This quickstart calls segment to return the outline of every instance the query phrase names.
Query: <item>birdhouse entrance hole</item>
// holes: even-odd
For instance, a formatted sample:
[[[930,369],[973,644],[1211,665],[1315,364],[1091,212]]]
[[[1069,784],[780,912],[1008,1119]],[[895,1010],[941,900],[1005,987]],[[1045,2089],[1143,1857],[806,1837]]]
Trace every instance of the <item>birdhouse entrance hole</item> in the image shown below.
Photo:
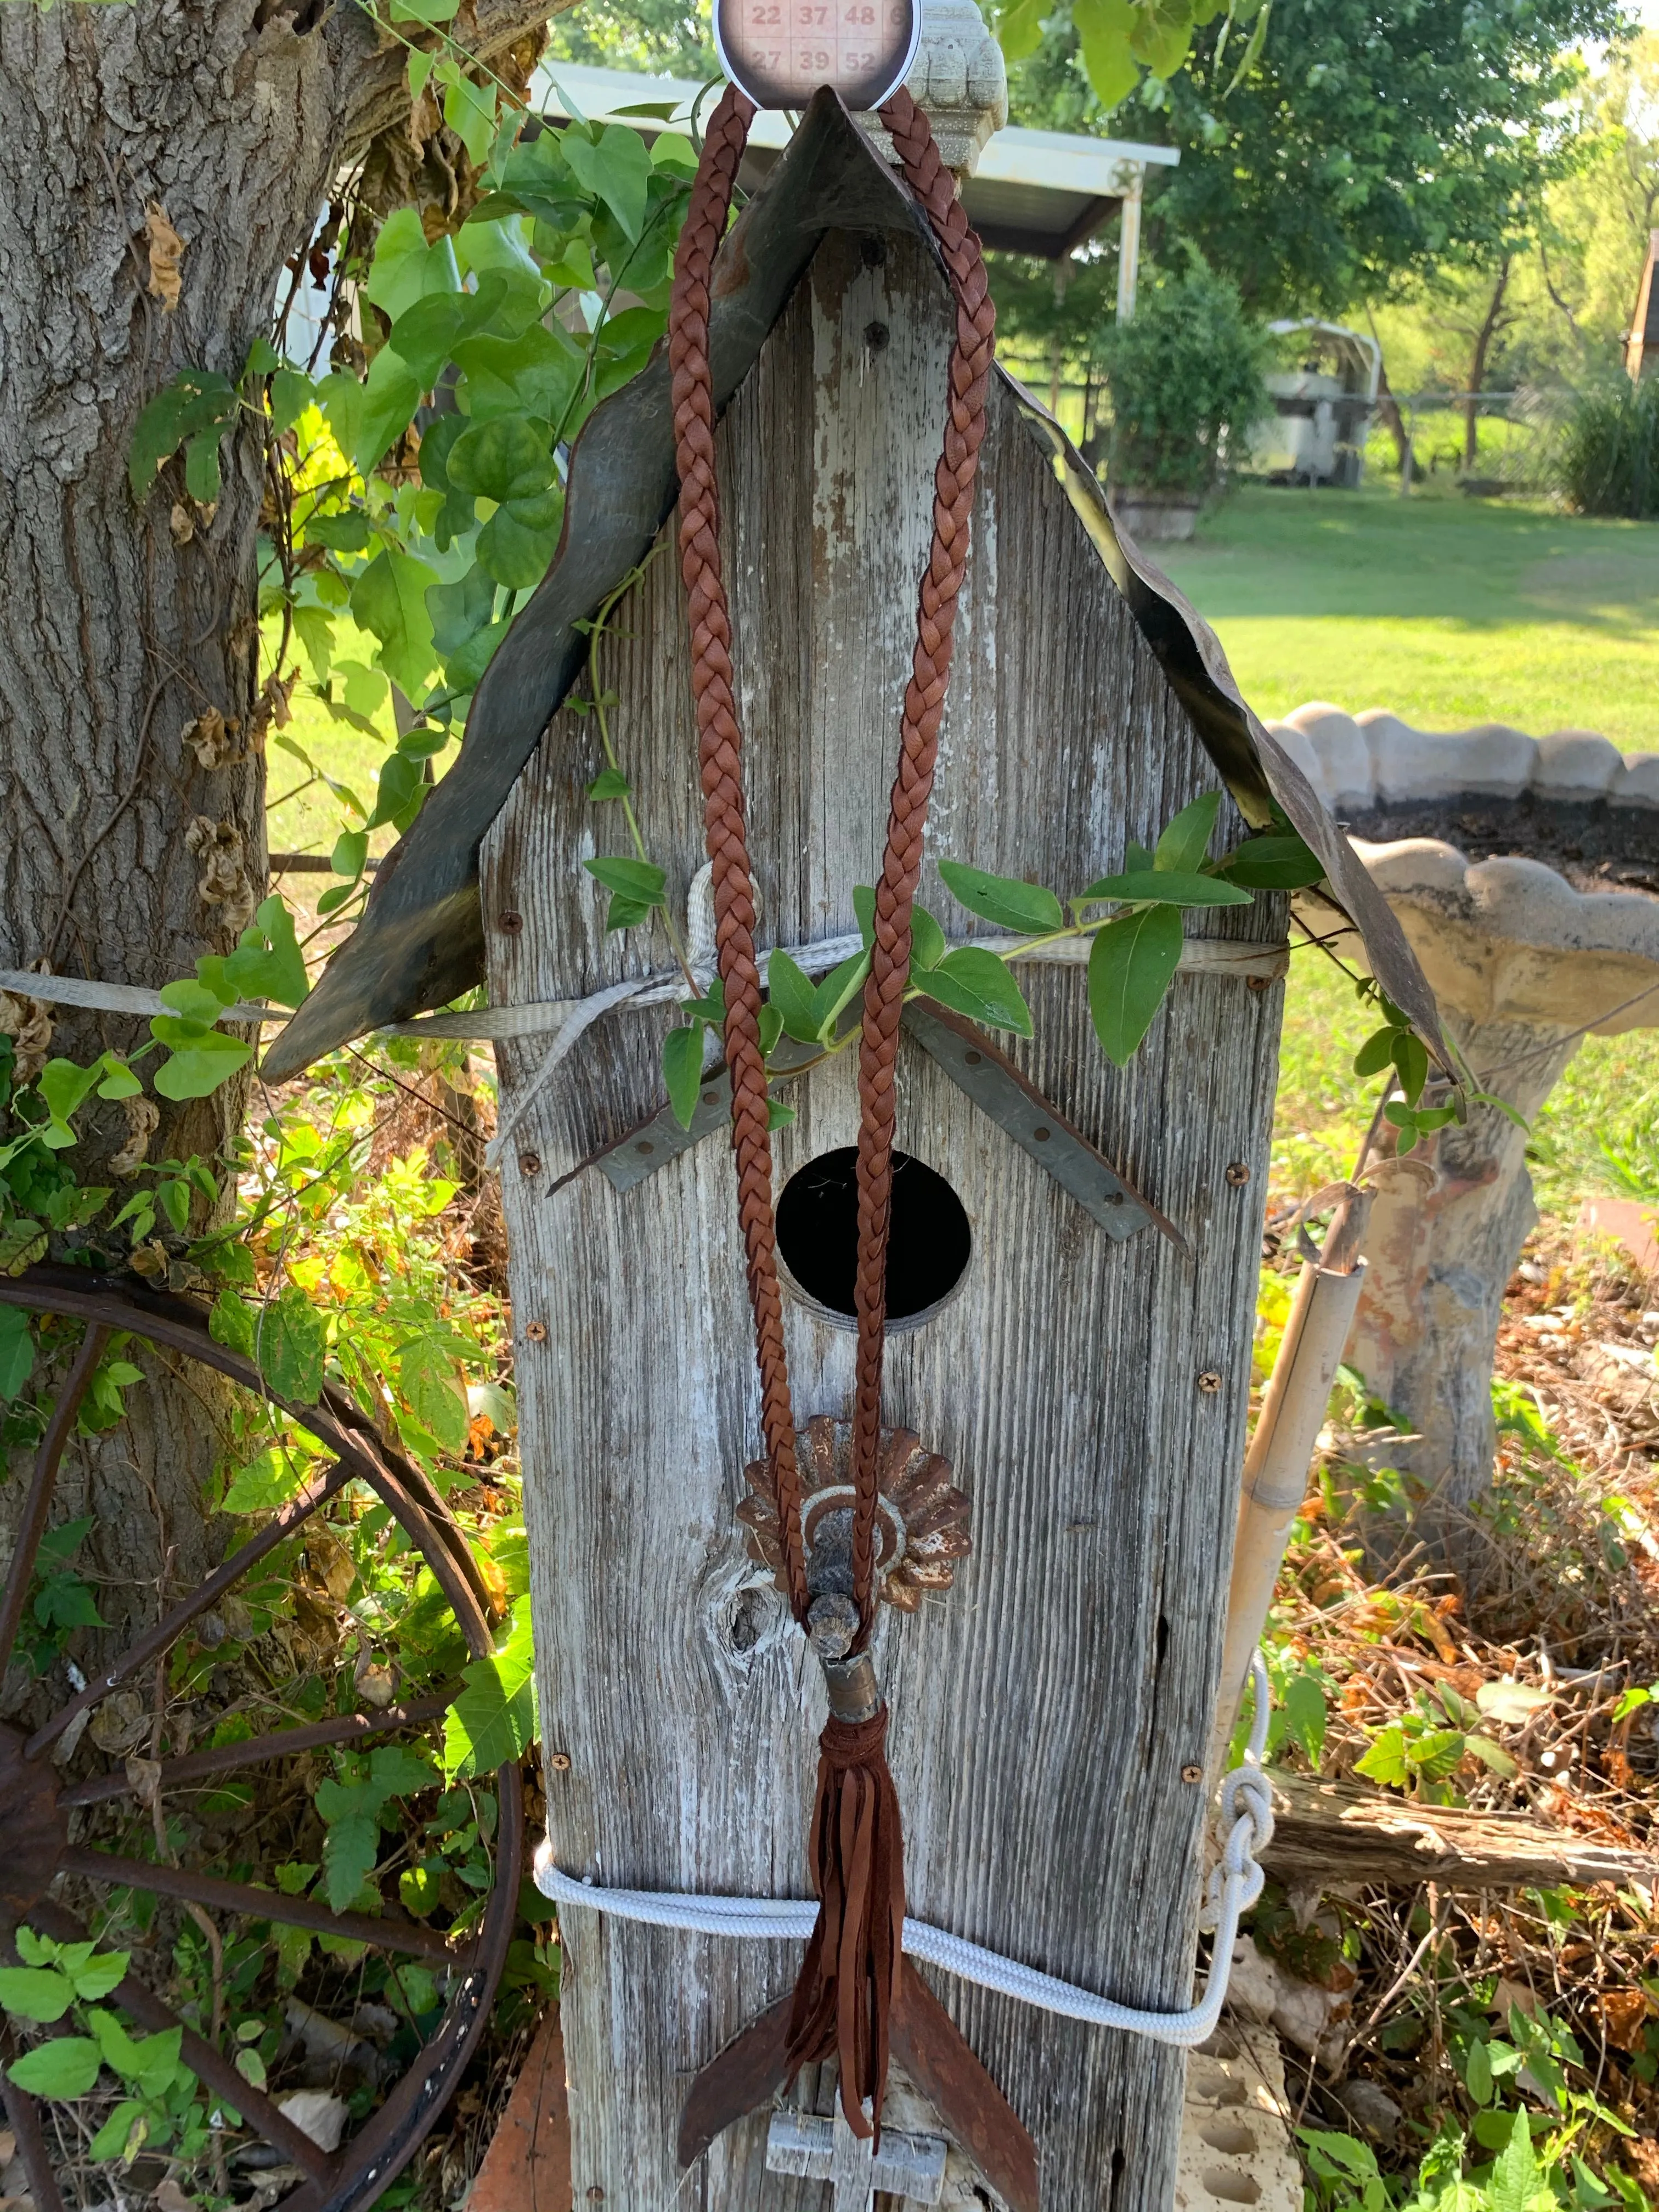
[[[857,1248],[856,1150],[849,1146],[822,1154],[795,1172],[783,1189],[776,1211],[777,1249],[796,1285],[833,1321],[851,1326],[855,1315],[854,1287]],[[917,1322],[939,1305],[960,1283],[972,1252],[971,1230],[961,1200],[944,1176],[912,1157],[896,1151],[886,1283],[889,1325]]]

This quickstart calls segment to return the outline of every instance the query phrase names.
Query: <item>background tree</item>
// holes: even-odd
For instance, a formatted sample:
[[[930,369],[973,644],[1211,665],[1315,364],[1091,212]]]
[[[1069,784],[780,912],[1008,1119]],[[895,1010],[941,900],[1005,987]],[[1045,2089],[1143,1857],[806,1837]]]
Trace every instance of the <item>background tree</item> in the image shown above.
[[[169,459],[155,495],[137,503],[127,476],[134,430],[144,405],[187,368],[238,383],[271,325],[285,265],[297,281],[325,201],[348,168],[393,201],[422,198],[436,228],[465,214],[467,154],[434,110],[422,126],[405,73],[406,49],[360,7],[302,0],[146,0],[143,5],[0,8],[0,69],[14,111],[0,153],[0,962],[155,987],[188,973],[198,955],[228,951],[265,885],[264,734],[283,708],[261,653],[255,544],[269,481],[264,404],[236,403],[212,441],[222,474],[216,488]],[[86,1458],[94,1562],[109,1578],[105,1612],[113,1626],[152,1608],[156,1582],[198,1574],[209,1546],[199,1504],[217,1448],[213,1406],[161,1369]],[[149,1097],[82,1115],[93,1133],[74,1155],[82,1183],[120,1181],[119,1150],[136,1136],[153,1159],[199,1153],[227,1183],[247,1095],[245,1078],[195,1102]],[[471,52],[520,81],[542,39],[547,0],[477,0],[467,40]],[[142,1042],[142,1025],[125,1017],[58,1015],[40,1048],[83,1060]],[[13,1005],[3,1027],[44,1021]]]
[[[1195,245],[1258,314],[1341,313],[1447,265],[1496,264],[1541,203],[1546,186],[1571,166],[1583,118],[1571,101],[1578,71],[1565,51],[1578,42],[1615,39],[1625,20],[1616,0],[1522,0],[1498,11],[1437,0],[1382,11],[1356,0],[1275,0],[1257,55],[1241,73],[1236,27],[1221,18],[1198,31],[1184,68],[1164,82],[1152,76],[1109,112],[1088,84],[1074,6],[1047,16],[1039,48],[1011,72],[1012,107],[1018,122],[1163,140],[1181,148],[1181,167],[1149,179],[1146,240],[1152,257],[1176,235]]]

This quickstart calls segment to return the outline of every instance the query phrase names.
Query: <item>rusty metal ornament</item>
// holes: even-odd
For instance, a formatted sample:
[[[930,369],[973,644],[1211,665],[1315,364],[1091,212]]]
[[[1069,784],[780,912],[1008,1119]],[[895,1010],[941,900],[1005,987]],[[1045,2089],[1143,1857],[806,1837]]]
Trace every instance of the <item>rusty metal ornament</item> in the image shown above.
[[[720,64],[730,80],[761,109],[802,108],[821,86],[831,86],[854,112],[876,109],[903,82],[914,59],[921,28],[921,0],[715,0],[713,14],[714,39]]]
[[[109,1994],[148,2033],[180,2028],[182,2061],[300,2174],[282,2212],[366,2212],[408,2163],[457,2088],[489,2015],[516,1919],[522,1852],[523,1794],[516,1760],[495,1770],[499,1815],[493,1884],[477,1927],[458,1940],[400,1914],[336,1913],[311,1899],[289,1897],[195,1869],[131,1860],[96,1849],[82,1832],[82,1809],[138,1793],[144,1761],[76,1781],[61,1773],[49,1754],[68,1729],[112,1691],[153,1665],[195,1619],[354,1479],[374,1491],[431,1571],[473,1657],[489,1656],[495,1645],[488,1591],[464,1534],[422,1468],[385,1442],[364,1412],[331,1384],[313,1407],[289,1403],[270,1389],[253,1364],[210,1339],[205,1310],[184,1300],[76,1269],[40,1267],[0,1280],[0,1304],[83,1321],[87,1329],[40,1447],[0,1601],[0,1673],[17,1633],[51,1510],[60,1461],[111,1332],[125,1331],[210,1366],[286,1412],[334,1456],[316,1478],[206,1579],[33,1732],[0,1723],[0,1796],[7,1848],[0,1880],[0,1963],[15,1963],[13,1932],[21,1923],[62,1943],[83,1940],[85,1927],[50,1893],[58,1879],[158,1891],[241,1919],[291,1924],[450,1967],[445,2013],[403,2076],[349,2142],[326,2152],[236,2069],[233,2057],[179,2021],[134,1971]],[[149,1784],[167,1796],[237,1768],[264,1764],[327,1745],[363,1744],[431,1726],[460,1691],[459,1680],[422,1698],[289,1729],[158,1762]],[[0,2076],[0,2091],[38,2212],[64,2212],[36,2099]]]
[[[907,1429],[883,1430],[879,1451],[876,1574],[879,1599],[903,1613],[915,1613],[926,1594],[951,1587],[957,1561],[970,1554],[969,1499],[951,1483],[952,1466]],[[847,1540],[840,1522],[849,1527],[854,1494],[851,1479],[852,1424],[820,1414],[796,1433],[797,1459],[802,1489],[802,1522],[810,1583],[819,1595],[812,1563],[836,1560],[844,1555]],[[751,1494],[737,1507],[737,1517],[746,1527],[749,1556],[770,1570],[787,1599],[777,1505],[768,1462],[760,1459],[744,1468]]]

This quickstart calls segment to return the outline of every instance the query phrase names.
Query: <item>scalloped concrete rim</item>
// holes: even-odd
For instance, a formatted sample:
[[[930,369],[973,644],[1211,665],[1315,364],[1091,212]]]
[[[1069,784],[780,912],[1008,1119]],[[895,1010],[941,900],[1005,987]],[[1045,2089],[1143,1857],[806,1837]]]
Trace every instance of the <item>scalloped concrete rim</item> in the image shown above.
[[[376,875],[363,916],[299,1012],[269,1046],[263,1071],[272,1081],[290,1078],[325,1052],[375,1028],[446,1004],[483,979],[477,868],[482,840],[584,663],[587,640],[578,628],[649,548],[677,496],[668,363],[662,347],[645,371],[594,409],[572,451],[562,535],[553,563],[479,684],[460,755]],[[1447,1057],[1433,996],[1398,923],[1297,763],[1244,706],[1212,632],[1113,521],[1098,483],[1054,420],[1000,368],[995,374],[1016,402],[1248,823],[1262,828],[1274,799],[1324,864],[1334,896],[1360,933],[1375,974],[1443,1062]],[[710,319],[710,355],[717,404],[723,408],[750,369],[822,238],[831,230],[908,229],[933,247],[921,210],[828,88],[814,95],[785,154],[744,210],[724,246]]]

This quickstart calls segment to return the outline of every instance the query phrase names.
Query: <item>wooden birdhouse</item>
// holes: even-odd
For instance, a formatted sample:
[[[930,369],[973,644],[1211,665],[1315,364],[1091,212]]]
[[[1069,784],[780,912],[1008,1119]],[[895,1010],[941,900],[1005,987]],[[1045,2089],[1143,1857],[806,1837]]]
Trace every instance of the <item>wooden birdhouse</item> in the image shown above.
[[[887,1699],[910,1914],[1073,1984],[1156,2011],[1191,2002],[1202,1887],[1205,1788],[1251,1375],[1252,1329],[1286,950],[1286,901],[1270,893],[1188,915],[1178,972],[1140,1047],[1119,1067],[1097,1042],[1079,939],[1009,963],[1032,1015],[1029,1039],[915,998],[898,1035],[873,1659]],[[574,457],[562,556],[486,678],[460,767],[438,788],[359,938],[301,1018],[363,1026],[454,991],[482,941],[497,1028],[506,1201],[551,1863],[599,1886],[701,1897],[805,1898],[814,1750],[826,1692],[780,1589],[777,1501],[769,1498],[726,1079],[714,1030],[689,1129],[666,1103],[661,1046],[684,998],[664,919],[708,990],[705,835],[665,362],[596,411]],[[926,221],[856,123],[825,93],[722,248],[710,325],[721,531],[760,939],[811,976],[861,933],[857,888],[877,880],[929,529],[956,307]],[[1100,489],[1054,423],[1000,372],[993,377],[919,897],[952,944],[1008,937],[946,889],[941,862],[1074,896],[1146,849],[1193,800],[1222,792],[1212,857],[1286,812],[1319,854],[1400,1004],[1419,988],[1397,932],[1299,774],[1240,703],[1212,638],[1114,530]],[[572,1904],[561,1910],[574,2201],[650,2212],[824,2203],[831,2093],[817,2067],[678,2165],[682,2109],[694,2076],[792,1989],[800,1944],[653,1926]],[[1164,2207],[1171,2197],[1183,2055],[934,1974],[935,1994],[1033,2141],[1044,2206]],[[779,1273],[809,1555],[848,1498],[860,1090],[856,1049],[810,1054],[772,1090],[793,1116],[771,1137]],[[996,2203],[1008,2192],[895,2056],[888,2130],[938,2148],[938,2173],[872,2182],[930,2202]],[[610,896],[584,863],[634,854],[605,741],[613,746],[666,903],[631,928],[607,928]],[[607,618],[592,670],[586,623],[653,548]],[[475,908],[461,861],[483,842]]]

